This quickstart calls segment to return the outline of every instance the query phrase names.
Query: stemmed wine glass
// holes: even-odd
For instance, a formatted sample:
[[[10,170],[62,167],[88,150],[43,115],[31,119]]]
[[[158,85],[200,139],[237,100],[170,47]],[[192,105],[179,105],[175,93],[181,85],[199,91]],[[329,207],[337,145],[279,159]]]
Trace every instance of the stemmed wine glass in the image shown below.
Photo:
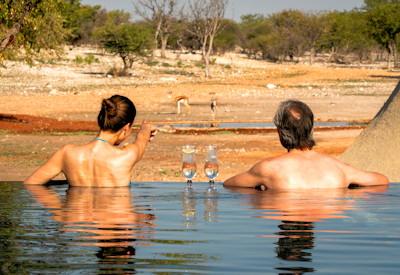
[[[204,166],[204,170],[205,174],[209,179],[209,187],[208,191],[212,191],[215,190],[215,178],[218,176],[219,170],[218,162],[217,157],[217,150],[215,145],[209,145],[205,148],[207,149],[207,154],[206,161]]]
[[[185,178],[186,178],[187,182],[187,188],[191,189],[192,185],[192,179],[195,177],[196,173],[196,168],[195,153],[196,149],[195,146],[191,145],[184,145],[182,148],[182,173]]]

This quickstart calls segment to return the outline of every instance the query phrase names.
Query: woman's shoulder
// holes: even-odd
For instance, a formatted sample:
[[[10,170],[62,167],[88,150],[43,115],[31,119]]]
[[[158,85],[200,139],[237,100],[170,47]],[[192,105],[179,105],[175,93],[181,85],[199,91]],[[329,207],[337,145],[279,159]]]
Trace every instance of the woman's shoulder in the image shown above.
[[[71,144],[65,144],[67,145],[63,145],[59,150],[59,152],[63,154],[63,155],[67,155],[76,154],[77,150],[79,150],[79,147],[81,147],[81,145]]]
[[[60,149],[60,151],[62,151],[66,152],[77,148],[79,146],[75,144],[65,144],[67,145],[63,145]]]

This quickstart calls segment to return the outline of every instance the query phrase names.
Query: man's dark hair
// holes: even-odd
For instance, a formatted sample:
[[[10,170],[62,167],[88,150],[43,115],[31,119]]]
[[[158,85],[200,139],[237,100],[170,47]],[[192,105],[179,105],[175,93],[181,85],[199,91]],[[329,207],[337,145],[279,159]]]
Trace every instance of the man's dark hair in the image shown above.
[[[281,103],[274,117],[274,123],[277,127],[281,144],[289,151],[293,149],[298,149],[302,150],[307,149],[312,149],[315,144],[313,137],[313,131],[314,117],[310,108],[303,102],[296,100],[289,100]]]

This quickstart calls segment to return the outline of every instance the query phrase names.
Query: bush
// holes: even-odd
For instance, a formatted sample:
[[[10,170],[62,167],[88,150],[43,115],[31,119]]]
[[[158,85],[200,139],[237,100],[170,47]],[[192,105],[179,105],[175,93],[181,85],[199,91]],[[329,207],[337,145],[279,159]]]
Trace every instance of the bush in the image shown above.
[[[74,60],[75,63],[78,64],[86,64],[90,65],[94,63],[99,63],[99,59],[94,56],[93,54],[90,54],[84,57],[77,55]]]
[[[112,75],[110,76],[118,77],[131,76],[131,72],[130,74],[125,68],[119,68],[114,66],[108,70],[106,74],[107,76]]]
[[[153,60],[149,60],[144,63],[147,65],[152,67],[155,66],[156,66],[160,63],[157,61]]]
[[[168,63],[164,62],[160,64],[162,65],[160,66],[166,67],[170,67],[172,66]]]

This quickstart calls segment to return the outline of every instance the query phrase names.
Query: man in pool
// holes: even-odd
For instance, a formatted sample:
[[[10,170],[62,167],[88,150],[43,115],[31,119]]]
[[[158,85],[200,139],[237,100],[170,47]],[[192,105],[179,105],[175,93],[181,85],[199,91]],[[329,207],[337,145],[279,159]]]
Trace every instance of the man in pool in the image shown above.
[[[135,164],[142,159],[146,147],[148,143],[154,135],[155,131],[149,123],[143,122],[139,132],[134,143],[119,147],[118,146],[130,136],[132,131],[132,127],[136,114],[136,109],[132,101],[126,97],[119,95],[113,95],[112,97],[103,100],[100,112],[97,119],[100,131],[97,137],[87,144],[81,145],[66,145],[55,153],[45,164],[40,167],[29,177],[25,180],[25,184],[44,184],[60,173],[63,172],[71,186],[115,187],[128,186],[130,183],[133,170]]]
[[[265,159],[257,163],[248,171],[237,175],[228,179],[224,182],[224,186],[231,187],[241,187],[254,188],[262,190],[269,189],[283,190],[294,189],[335,188],[346,188],[351,185],[364,186],[387,185],[388,181],[387,177],[378,173],[362,171],[344,163],[330,156],[316,152],[313,149],[315,142],[313,138],[313,114],[311,110],[305,103],[295,100],[289,100],[281,103],[274,117],[274,124],[276,125],[282,146],[286,148],[288,152],[284,155]]]

